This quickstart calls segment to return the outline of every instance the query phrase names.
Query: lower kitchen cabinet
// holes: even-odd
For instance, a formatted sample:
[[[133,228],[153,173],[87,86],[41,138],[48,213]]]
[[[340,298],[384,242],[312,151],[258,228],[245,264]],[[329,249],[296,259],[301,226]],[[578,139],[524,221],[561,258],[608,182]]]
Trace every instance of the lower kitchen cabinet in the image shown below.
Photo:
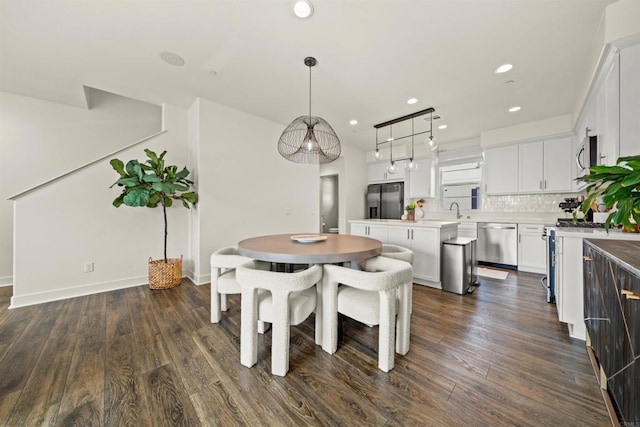
[[[518,270],[522,271],[546,274],[546,241],[543,236],[545,226],[536,224],[518,224]]]
[[[583,264],[582,253],[582,244],[583,238],[580,234],[574,237],[560,236],[556,234],[556,303],[559,320],[568,324],[569,333],[571,337],[585,340],[585,331],[583,311],[583,281],[581,273]]]
[[[373,238],[379,240],[383,243],[388,243],[388,236],[387,238],[388,227],[385,225],[379,225],[351,224],[351,234],[361,236]]]
[[[608,240],[584,240],[584,259],[583,275],[584,281],[584,312],[588,343],[606,380],[600,387],[607,389],[615,408],[621,425],[640,425],[640,262],[637,255],[640,251],[640,242],[624,242]]]
[[[420,225],[409,226],[402,222],[391,222],[387,225],[377,224],[370,225],[365,221],[351,223],[351,234],[375,238],[385,243],[393,244],[412,249],[414,253],[413,275],[415,283],[435,287],[441,287],[441,254],[442,242],[457,237],[457,222],[448,222],[434,221],[435,226],[425,226],[426,221]]]
[[[441,243],[439,237],[439,230],[431,228],[407,227],[389,227],[388,236],[388,243],[406,247],[413,250],[414,254],[413,275],[418,278],[434,282],[440,282],[440,255]]]

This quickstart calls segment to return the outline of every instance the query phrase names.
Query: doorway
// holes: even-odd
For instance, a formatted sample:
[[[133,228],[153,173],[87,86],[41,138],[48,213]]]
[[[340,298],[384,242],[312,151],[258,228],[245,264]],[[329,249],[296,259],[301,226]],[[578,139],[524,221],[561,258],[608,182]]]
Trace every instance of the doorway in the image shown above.
[[[321,189],[320,193],[321,201],[321,205],[320,226],[322,233],[339,233],[339,225],[338,221],[339,215],[339,184],[338,175],[321,176]]]

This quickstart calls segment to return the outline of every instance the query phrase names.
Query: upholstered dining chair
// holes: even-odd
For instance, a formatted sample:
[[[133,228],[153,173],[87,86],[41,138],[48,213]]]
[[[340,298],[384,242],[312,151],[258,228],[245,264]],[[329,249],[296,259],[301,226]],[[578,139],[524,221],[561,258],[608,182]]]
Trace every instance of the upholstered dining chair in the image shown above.
[[[265,270],[269,269],[270,264],[264,262],[256,261],[250,258],[240,255],[236,247],[224,247],[214,252],[210,257],[211,273],[211,323],[219,323],[221,319],[221,312],[228,310],[227,294],[241,294],[241,287],[236,278],[236,269],[241,266],[246,265]],[[264,332],[265,324],[260,324],[260,332]]]
[[[382,244],[382,251],[381,256],[389,258],[398,259],[407,262],[413,266],[414,260],[414,252],[410,249],[398,245],[388,244]],[[413,283],[409,288],[409,299],[410,313],[412,313],[412,297]]]
[[[316,285],[322,278],[322,266],[314,265],[307,269],[292,273],[275,272],[253,269],[248,266],[240,266],[237,271],[237,279],[242,288],[241,309],[241,364],[248,367],[255,365],[257,361],[257,329],[259,321],[272,323],[272,375],[285,376],[289,369],[289,356],[290,326],[302,323],[316,308],[318,299]]]
[[[338,312],[367,325],[379,325],[378,364],[380,370],[387,372],[394,368],[394,346],[396,352],[403,355],[409,351],[410,322],[409,291],[412,281],[412,266],[404,261],[379,256],[365,261],[363,271],[332,265],[323,265],[322,291],[326,297],[323,309],[323,333],[331,335],[325,342],[331,347],[323,349],[333,354],[337,349],[338,335],[337,330]]]

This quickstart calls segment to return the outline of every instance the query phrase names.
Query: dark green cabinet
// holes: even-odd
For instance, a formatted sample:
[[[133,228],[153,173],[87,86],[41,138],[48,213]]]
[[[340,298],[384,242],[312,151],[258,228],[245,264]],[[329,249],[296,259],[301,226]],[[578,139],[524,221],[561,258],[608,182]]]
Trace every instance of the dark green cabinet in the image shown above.
[[[599,365],[606,376],[606,387],[615,407],[621,422],[631,422],[640,423],[640,242],[613,240],[585,240],[583,245],[584,261],[584,307],[585,323],[591,347]]]

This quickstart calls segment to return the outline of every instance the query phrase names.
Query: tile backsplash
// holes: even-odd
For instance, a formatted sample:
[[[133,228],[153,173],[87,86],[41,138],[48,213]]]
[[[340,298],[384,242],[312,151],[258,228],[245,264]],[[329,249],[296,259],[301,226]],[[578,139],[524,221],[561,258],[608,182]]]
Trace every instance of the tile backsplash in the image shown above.
[[[576,197],[576,194],[562,193],[564,194],[542,194],[518,195],[482,196],[482,210],[488,212],[560,212],[559,203],[570,197]]]
[[[565,198],[576,197],[576,193],[557,193],[555,194],[508,195],[500,195],[496,196],[482,195],[480,212],[524,212],[557,213],[562,211],[558,206]],[[426,199],[425,210],[432,212],[443,211],[448,209],[441,207],[441,199],[437,198],[433,199]]]

